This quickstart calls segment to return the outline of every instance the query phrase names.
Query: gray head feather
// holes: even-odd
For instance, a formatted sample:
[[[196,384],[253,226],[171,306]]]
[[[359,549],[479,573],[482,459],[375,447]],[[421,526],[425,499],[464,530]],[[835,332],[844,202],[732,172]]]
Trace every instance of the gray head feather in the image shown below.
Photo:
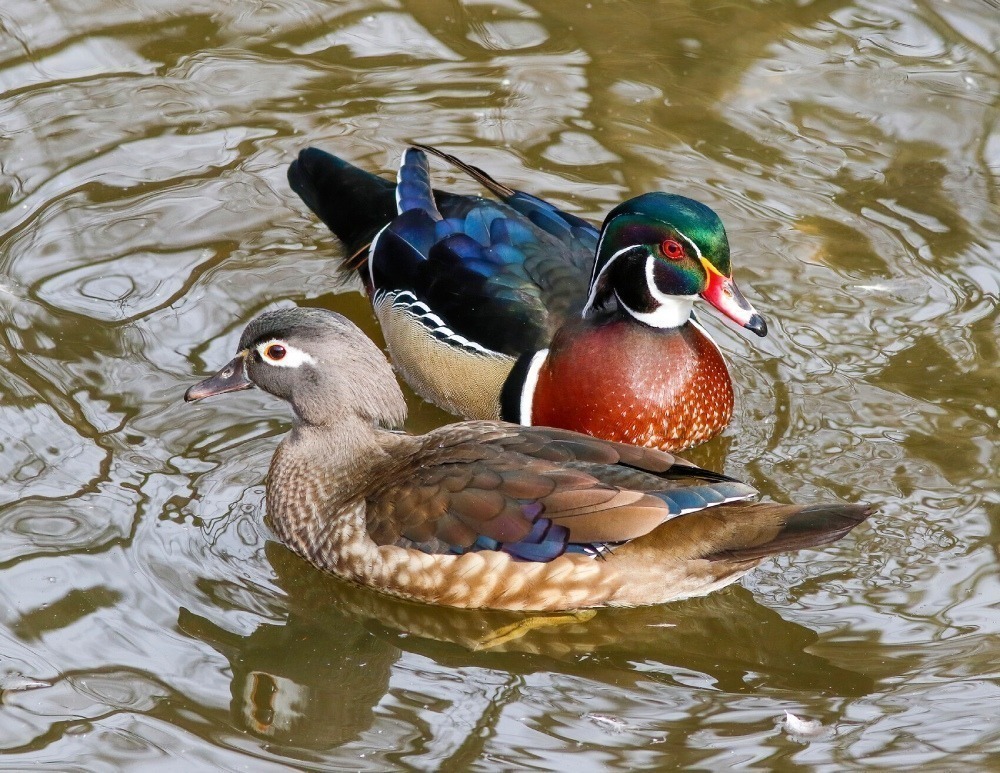
[[[406,419],[406,405],[392,369],[381,350],[356,325],[340,314],[316,308],[283,308],[260,315],[246,327],[240,341],[240,350],[252,350],[247,362],[247,375],[258,387],[289,401],[299,418],[307,424],[328,425],[353,415],[380,426],[397,427]],[[309,354],[315,360],[294,368],[279,367],[266,363],[255,351],[256,346],[270,340],[280,340]]]

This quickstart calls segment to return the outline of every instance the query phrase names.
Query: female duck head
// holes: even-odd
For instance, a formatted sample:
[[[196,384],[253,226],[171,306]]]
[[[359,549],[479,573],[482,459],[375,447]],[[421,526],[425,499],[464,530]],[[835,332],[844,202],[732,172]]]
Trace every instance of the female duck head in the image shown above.
[[[377,346],[352,323],[340,314],[320,309],[288,308],[264,313],[253,320],[242,333],[237,356],[218,373],[190,388],[184,400],[191,401],[222,393],[258,387],[289,402],[302,423],[312,425],[330,425],[353,415],[378,426],[397,427],[405,420],[406,406],[400,389],[388,362]]]
[[[628,200],[611,211],[603,225],[592,277],[590,293],[583,315],[614,300],[637,320],[656,327],[676,327],[687,321],[693,301],[699,295],[736,323],[762,336],[766,334],[766,323],[746,300],[733,281],[728,240],[721,219],[710,207],[682,196],[653,192]]]

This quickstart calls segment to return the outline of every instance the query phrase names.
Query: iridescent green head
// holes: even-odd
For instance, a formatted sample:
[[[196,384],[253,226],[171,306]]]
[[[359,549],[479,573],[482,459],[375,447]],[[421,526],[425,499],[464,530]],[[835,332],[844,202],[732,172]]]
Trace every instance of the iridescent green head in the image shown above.
[[[766,325],[763,319],[744,298],[732,280],[729,244],[722,221],[712,209],[701,203],[679,195],[653,192],[628,200],[611,211],[603,226],[591,282],[590,295],[584,314],[615,301],[640,322],[659,327],[674,327],[685,323],[690,315],[690,302],[700,295],[730,319],[760,335],[766,335]]]

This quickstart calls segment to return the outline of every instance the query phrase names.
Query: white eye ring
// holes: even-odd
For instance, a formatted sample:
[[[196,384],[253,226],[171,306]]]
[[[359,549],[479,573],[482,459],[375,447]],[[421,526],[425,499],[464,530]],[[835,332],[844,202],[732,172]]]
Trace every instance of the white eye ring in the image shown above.
[[[257,345],[256,350],[264,363],[279,367],[296,368],[306,363],[316,363],[315,358],[310,354],[279,339],[272,339]]]

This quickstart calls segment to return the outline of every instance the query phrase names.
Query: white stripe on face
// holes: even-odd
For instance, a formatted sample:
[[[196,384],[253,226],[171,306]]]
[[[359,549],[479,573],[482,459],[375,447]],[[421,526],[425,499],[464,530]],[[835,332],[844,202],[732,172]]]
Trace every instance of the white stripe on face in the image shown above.
[[[694,251],[698,259],[700,260],[704,259],[702,253],[698,246],[694,241],[681,231],[675,229],[678,236],[680,236]]]
[[[646,261],[645,272],[648,292],[658,305],[652,312],[641,312],[632,309],[618,297],[619,304],[636,320],[651,327],[660,328],[675,328],[684,324],[689,320],[696,296],[682,296],[665,294],[656,287],[654,277],[654,267],[656,258],[650,257]]]
[[[613,264],[618,258],[625,254],[643,248],[639,245],[630,245],[614,253],[602,267],[598,273],[596,269],[596,259],[595,264],[594,276],[591,281],[590,292],[586,303],[581,313],[581,317],[585,318],[587,314],[592,308],[596,298],[597,287],[598,283],[605,273]]]

